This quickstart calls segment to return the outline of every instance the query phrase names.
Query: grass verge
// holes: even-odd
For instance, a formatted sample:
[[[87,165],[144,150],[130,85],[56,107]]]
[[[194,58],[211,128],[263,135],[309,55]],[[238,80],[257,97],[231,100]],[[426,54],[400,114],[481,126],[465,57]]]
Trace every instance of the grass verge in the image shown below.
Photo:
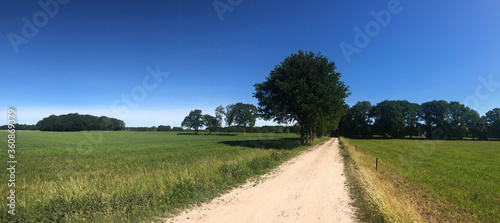
[[[417,207],[393,182],[401,180],[401,179],[392,178],[393,181],[388,181],[383,174],[388,173],[388,169],[383,173],[375,171],[375,167],[374,158],[366,155],[357,151],[354,146],[350,145],[347,139],[340,137],[339,140],[341,142],[342,154],[346,163],[346,173],[351,195],[354,201],[352,205],[358,208],[357,217],[364,222],[425,222],[419,212]],[[392,175],[390,172],[388,175]]]
[[[348,149],[348,145],[339,137],[339,145],[341,150],[340,152],[343,158],[344,164],[344,172],[346,176],[347,184],[352,201],[351,205],[356,208],[356,212],[355,212],[357,219],[363,222],[385,222],[384,218],[372,199],[368,196],[367,191],[364,184],[362,179],[359,174],[359,168],[356,164],[352,158]]]

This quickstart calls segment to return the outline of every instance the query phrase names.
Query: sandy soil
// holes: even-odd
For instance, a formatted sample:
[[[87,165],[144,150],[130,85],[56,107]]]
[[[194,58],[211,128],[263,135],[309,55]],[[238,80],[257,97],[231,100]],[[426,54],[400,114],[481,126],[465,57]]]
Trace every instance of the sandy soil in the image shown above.
[[[272,173],[266,176],[263,183],[250,182],[223,195],[208,203],[183,212],[174,218],[166,219],[166,222],[253,222],[354,222],[353,209],[349,204],[350,200],[345,184],[342,159],[339,153],[338,140],[334,138],[323,144],[309,149],[297,157],[282,165]]]

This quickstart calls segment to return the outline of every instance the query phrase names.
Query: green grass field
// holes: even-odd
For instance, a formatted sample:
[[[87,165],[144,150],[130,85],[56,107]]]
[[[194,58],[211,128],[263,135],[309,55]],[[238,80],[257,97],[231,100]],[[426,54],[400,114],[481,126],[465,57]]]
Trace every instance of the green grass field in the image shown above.
[[[295,134],[249,134],[245,137],[240,135],[191,135],[186,133],[168,132],[53,132],[19,131],[16,136],[17,153],[16,182],[16,214],[14,218],[7,213],[8,180],[9,174],[5,168],[0,177],[1,207],[0,222],[51,222],[62,221],[77,222],[90,221],[125,222],[150,221],[154,218],[209,199],[245,181],[249,178],[264,173],[298,153],[303,147],[299,147],[299,136]],[[7,168],[7,142],[0,146],[5,153],[0,160]],[[0,138],[7,139],[7,131],[0,131]]]
[[[358,146],[356,151],[368,156],[369,162],[369,168],[375,168],[375,157],[380,159],[378,174],[383,181],[393,182],[395,186],[418,203],[424,218],[440,221],[489,222],[500,222],[500,141],[440,141],[397,139],[374,139],[368,140],[346,139],[351,146]]]

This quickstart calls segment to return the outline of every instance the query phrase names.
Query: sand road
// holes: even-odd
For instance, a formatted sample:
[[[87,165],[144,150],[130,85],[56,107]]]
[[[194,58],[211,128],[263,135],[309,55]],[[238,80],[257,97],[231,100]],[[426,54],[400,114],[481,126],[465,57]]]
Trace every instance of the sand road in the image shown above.
[[[165,222],[202,222],[225,223],[246,222],[250,223],[261,222],[353,222],[353,208],[349,205],[350,201],[345,184],[345,178],[343,174],[343,165],[338,146],[338,139],[333,138],[323,144],[310,148],[302,154],[280,166],[261,183],[250,182],[223,195],[208,203],[183,212],[179,215],[166,220]]]

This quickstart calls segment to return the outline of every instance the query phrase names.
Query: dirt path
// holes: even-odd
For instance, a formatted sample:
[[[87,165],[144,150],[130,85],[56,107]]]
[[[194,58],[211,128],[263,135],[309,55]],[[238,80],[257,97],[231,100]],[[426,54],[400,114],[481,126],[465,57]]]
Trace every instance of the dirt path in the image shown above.
[[[350,222],[354,221],[353,208],[349,205],[350,201],[345,184],[342,159],[338,150],[338,139],[332,139],[322,145],[312,148],[281,166],[262,183],[256,185],[255,182],[250,182],[225,194],[209,203],[200,206],[165,221],[166,222],[243,222]]]

